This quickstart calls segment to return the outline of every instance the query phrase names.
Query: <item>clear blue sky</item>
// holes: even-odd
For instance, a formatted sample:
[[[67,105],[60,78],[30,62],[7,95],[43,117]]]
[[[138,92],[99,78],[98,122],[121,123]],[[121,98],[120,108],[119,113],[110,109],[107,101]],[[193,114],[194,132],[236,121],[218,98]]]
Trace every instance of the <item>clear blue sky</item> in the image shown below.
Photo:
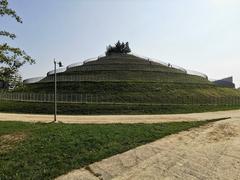
[[[47,71],[52,69],[53,63],[53,58],[59,59],[66,65],[103,54],[107,45],[115,43],[117,40],[128,41],[133,52],[142,55],[161,59],[161,60],[187,68],[205,73],[211,78],[216,79],[232,75],[234,76],[234,80],[239,87],[240,83],[240,51],[239,47],[240,41],[240,0],[37,0],[9,0],[10,7],[14,8],[23,19],[24,23],[20,24],[9,18],[0,18],[0,28],[17,33],[17,39],[8,43],[22,48],[29,54],[37,60],[37,64],[32,66],[28,65],[21,69],[21,74],[26,78],[45,75]]]

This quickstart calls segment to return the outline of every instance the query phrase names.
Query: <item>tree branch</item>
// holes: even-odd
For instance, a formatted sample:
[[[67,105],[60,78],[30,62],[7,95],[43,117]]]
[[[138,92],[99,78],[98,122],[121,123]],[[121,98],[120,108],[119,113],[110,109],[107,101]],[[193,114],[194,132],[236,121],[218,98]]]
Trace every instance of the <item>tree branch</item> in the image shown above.
[[[4,36],[8,37],[12,39],[15,39],[16,37],[16,35],[12,33],[10,33],[6,31],[0,31],[0,36]]]
[[[22,23],[22,19],[15,13],[17,12],[13,10],[9,8],[8,7],[8,1],[6,0],[0,0],[0,16],[8,15],[16,19],[17,22]]]
[[[24,64],[27,63],[31,64],[35,63],[35,60],[33,59],[24,51],[19,48],[16,48],[12,47],[5,43],[6,44],[0,44],[0,64],[6,64],[10,66],[14,66],[13,65],[18,68]]]

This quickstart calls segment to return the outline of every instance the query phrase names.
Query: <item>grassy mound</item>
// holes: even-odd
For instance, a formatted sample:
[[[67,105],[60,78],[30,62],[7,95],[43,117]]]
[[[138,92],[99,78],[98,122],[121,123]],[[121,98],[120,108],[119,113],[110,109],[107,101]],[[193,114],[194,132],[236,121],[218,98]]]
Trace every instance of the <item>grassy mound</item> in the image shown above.
[[[58,93],[70,95],[85,95],[89,94],[96,98],[94,102],[99,104],[82,105],[78,104],[83,110],[76,111],[75,106],[71,105],[74,110],[67,108],[60,110],[60,113],[67,114],[96,114],[117,114],[126,113],[130,114],[161,113],[172,113],[175,109],[175,113],[199,111],[195,108],[201,104],[206,104],[205,108],[200,108],[200,111],[207,108],[209,104],[215,104],[214,98],[221,98],[225,99],[216,102],[221,110],[223,105],[235,104],[231,103],[234,98],[239,100],[240,92],[234,89],[217,87],[205,78],[186,74],[186,72],[180,69],[177,69],[131,55],[115,55],[103,57],[93,61],[86,62],[80,66],[69,66],[66,71],[58,74]],[[53,75],[50,75],[38,83],[27,85],[24,89],[17,90],[21,92],[38,93],[46,94],[54,93]],[[177,106],[171,111],[169,109],[178,104],[186,104],[183,107]],[[36,107],[35,113],[41,112]],[[160,108],[161,103],[161,110],[150,110]],[[216,105],[215,107],[208,109],[216,109]],[[17,113],[22,111],[15,110]],[[89,101],[80,101],[85,103]],[[3,110],[7,110],[1,106]],[[48,109],[45,113],[49,113]],[[152,104],[159,104],[153,106]],[[141,110],[140,107],[145,109]]]
[[[82,65],[74,66],[68,66],[66,71],[58,74],[58,81],[66,82],[71,81],[75,82],[84,81],[128,81],[147,82],[151,81],[156,82],[173,82],[196,83],[201,83],[206,84],[210,83],[207,79],[197,76],[189,75],[183,70],[174,68],[170,66],[166,66],[159,63],[144,59],[131,55],[126,55],[116,54],[114,55],[107,56],[100,58],[97,60],[87,62]],[[49,75],[44,79],[40,82],[53,82],[53,75]]]

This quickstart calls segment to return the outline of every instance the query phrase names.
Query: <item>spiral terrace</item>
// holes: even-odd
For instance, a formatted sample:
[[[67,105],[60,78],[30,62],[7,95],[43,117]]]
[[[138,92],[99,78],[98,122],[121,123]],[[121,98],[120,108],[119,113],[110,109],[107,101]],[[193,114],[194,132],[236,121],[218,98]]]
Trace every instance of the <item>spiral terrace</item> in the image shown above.
[[[82,64],[78,63],[67,66],[68,67],[57,70],[58,76],[57,80],[61,82],[65,82],[92,81],[132,81],[157,82],[167,82],[190,83],[201,83],[208,84],[209,82],[206,75],[199,73],[194,73],[186,70],[182,68],[165,63],[150,59],[151,58],[140,57],[135,55],[125,54],[115,54],[108,56],[103,56],[93,59],[87,60]],[[29,80],[24,80],[25,84],[40,83],[44,83],[53,82],[54,78],[53,73],[55,72],[51,71],[48,72],[46,77],[39,80],[39,78],[34,81],[34,78]]]

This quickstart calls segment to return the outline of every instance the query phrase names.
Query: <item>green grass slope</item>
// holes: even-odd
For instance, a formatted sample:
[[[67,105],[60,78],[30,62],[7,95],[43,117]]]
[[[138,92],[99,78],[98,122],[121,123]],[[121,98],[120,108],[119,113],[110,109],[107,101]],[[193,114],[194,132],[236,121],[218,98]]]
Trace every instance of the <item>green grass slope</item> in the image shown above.
[[[58,103],[58,109],[57,113],[63,115],[120,115],[124,114],[133,115],[156,114],[176,114],[195,113],[208,112],[238,109],[240,109],[240,105],[222,105],[224,104],[216,105],[211,105],[189,104],[185,105],[179,104],[172,104],[174,105],[169,104],[165,105],[153,104],[128,104],[124,103],[122,104],[102,103],[98,104],[94,103]],[[54,103],[29,102],[11,101],[0,101],[0,112],[15,113],[38,114],[54,114]]]
[[[168,100],[174,99],[188,97],[194,98],[205,99],[211,98],[230,97],[240,97],[240,92],[234,89],[218,87],[210,84],[197,84],[189,83],[191,84],[174,83],[148,82],[127,82],[121,81],[123,82],[58,82],[58,93],[62,94],[66,94],[70,93],[75,94],[87,94],[96,95],[100,97],[103,102],[106,102],[109,97],[112,102],[140,103],[161,103],[165,99],[170,99]],[[29,85],[25,91],[33,92],[38,93],[54,93],[54,87],[53,83],[40,83],[42,84]]]
[[[235,98],[239,102],[240,91],[228,88],[218,87],[213,84],[205,78],[187,74],[181,70],[165,66],[156,62],[152,62],[132,55],[114,55],[102,57],[97,60],[86,62],[80,66],[69,66],[65,72],[57,73],[58,81],[58,94],[76,95],[83,94],[84,96],[89,95],[99,102],[97,106],[96,100],[93,105],[86,104],[70,105],[74,110],[61,108],[60,113],[65,114],[116,114],[125,113],[129,114],[172,113],[198,112],[207,110],[217,110],[217,105],[219,105],[219,109],[227,109],[222,107],[228,105],[228,110],[230,105],[235,109],[237,104],[233,102]],[[45,94],[54,93],[53,75],[50,75],[38,83],[26,85],[23,89],[18,90],[19,92],[40,93]],[[42,109],[36,107],[34,112],[43,113]],[[199,105],[206,105],[205,107],[201,106],[198,111],[197,108]],[[13,108],[12,111],[19,112],[23,111],[17,110]],[[50,107],[51,103],[47,103],[46,107]],[[2,110],[6,111],[7,109],[1,106]],[[28,112],[35,113],[30,110],[23,112]],[[47,109],[45,113],[51,113]],[[185,106],[180,107],[181,104],[185,104]],[[89,101],[81,101],[85,103]],[[60,107],[64,107],[63,103]],[[215,106],[207,106],[211,104]],[[169,108],[175,108],[172,110]]]

